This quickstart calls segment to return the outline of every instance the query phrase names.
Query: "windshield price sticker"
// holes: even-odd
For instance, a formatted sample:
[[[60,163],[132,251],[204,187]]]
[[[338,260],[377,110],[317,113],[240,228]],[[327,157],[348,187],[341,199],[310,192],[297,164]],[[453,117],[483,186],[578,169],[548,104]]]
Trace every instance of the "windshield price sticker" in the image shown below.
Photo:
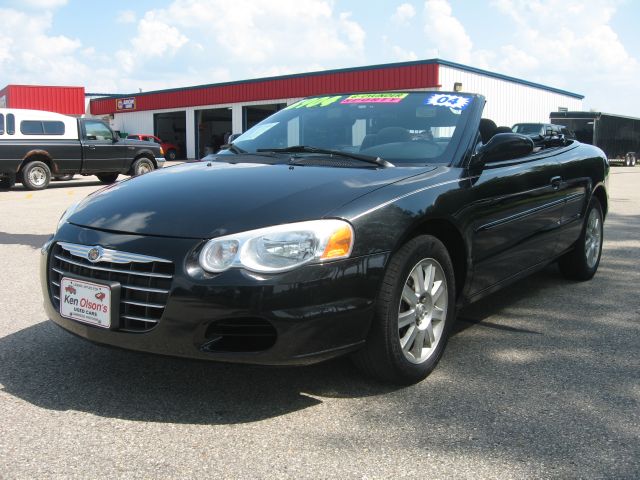
[[[471,101],[471,99],[467,97],[455,95],[445,94],[434,94],[427,98],[425,102],[426,105],[430,105],[448,107],[457,110],[463,110],[467,108]]]
[[[111,289],[107,286],[90,282],[82,281],[64,277],[60,283],[60,314],[64,317],[105,328],[109,328],[111,315]]]
[[[285,108],[287,109],[310,108],[317,107],[325,107],[330,105],[336,102],[342,98],[342,96],[328,96],[326,97],[321,97],[305,99],[299,101]]]
[[[344,104],[371,103],[397,103],[401,102],[404,98],[408,96],[408,93],[385,93],[381,94],[361,94],[351,95],[345,99],[340,103]]]

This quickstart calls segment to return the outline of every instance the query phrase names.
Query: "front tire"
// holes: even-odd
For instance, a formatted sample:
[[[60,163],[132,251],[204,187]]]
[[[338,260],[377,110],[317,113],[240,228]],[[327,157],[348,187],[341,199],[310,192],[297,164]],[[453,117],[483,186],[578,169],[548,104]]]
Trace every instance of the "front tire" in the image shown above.
[[[175,161],[177,156],[177,153],[175,149],[169,149],[167,153],[165,158],[169,161]]]
[[[51,180],[51,171],[48,166],[48,165],[40,161],[31,161],[23,169],[21,173],[22,183],[27,190],[42,190],[47,188]]]
[[[601,256],[603,240],[603,219],[602,208],[598,199],[593,197],[590,203],[586,214],[582,232],[573,249],[569,252],[561,257],[558,262],[561,273],[568,279],[582,281],[590,280],[595,274],[598,268]]]
[[[375,316],[365,346],[354,354],[354,363],[366,373],[382,381],[400,384],[411,384],[422,380],[434,369],[442,355],[455,317],[455,282],[453,266],[446,247],[435,236],[423,235],[409,241],[393,255],[387,268],[377,300]]]
[[[102,183],[106,184],[110,184],[114,183],[117,179],[119,175],[118,173],[100,173],[96,174],[96,176]]]
[[[155,169],[154,163],[149,159],[145,157],[141,157],[134,162],[132,166],[132,170],[133,174],[132,176],[139,176],[150,172]]]

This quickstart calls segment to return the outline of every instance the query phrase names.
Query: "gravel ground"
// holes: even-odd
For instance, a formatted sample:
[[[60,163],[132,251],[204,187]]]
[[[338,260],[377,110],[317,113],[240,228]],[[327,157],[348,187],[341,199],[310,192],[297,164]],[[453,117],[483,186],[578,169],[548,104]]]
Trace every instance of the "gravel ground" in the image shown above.
[[[0,194],[0,284],[0,478],[188,478],[205,476],[229,478],[624,478],[640,478],[640,268],[640,169],[612,168],[610,214],[605,225],[605,243],[601,267],[593,281],[582,283],[565,282],[554,265],[464,310],[440,365],[428,379],[407,389],[383,386],[362,378],[346,358],[301,368],[270,368],[198,362],[108,349],[74,338],[45,318],[38,280],[38,247],[46,240],[66,206],[101,186],[93,177],[78,177],[40,192],[28,192],[18,187]]]

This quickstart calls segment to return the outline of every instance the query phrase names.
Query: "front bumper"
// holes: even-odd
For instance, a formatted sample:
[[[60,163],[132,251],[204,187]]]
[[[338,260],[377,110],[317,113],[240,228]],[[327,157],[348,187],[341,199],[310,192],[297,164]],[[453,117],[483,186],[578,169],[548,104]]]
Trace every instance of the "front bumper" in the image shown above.
[[[155,157],[155,161],[157,165],[157,168],[161,168],[163,167],[166,160],[164,157]]]
[[[54,240],[43,247],[41,258],[41,281],[46,312],[55,323],[72,333],[94,342],[139,351],[192,358],[234,362],[277,365],[314,363],[357,349],[365,341],[373,314],[374,304],[387,259],[387,253],[343,260],[322,265],[306,266],[290,272],[270,275],[258,275],[242,270],[230,270],[217,275],[194,276],[188,272],[190,259],[202,244],[203,240],[150,237],[109,233],[65,224]],[[65,318],[60,315],[52,297],[50,260],[54,245],[59,241],[78,244],[93,245],[171,260],[176,265],[166,305],[159,322],[147,332],[139,333],[103,329]],[[224,341],[219,342],[221,324],[233,328],[256,323],[269,326],[275,334],[266,348],[256,349],[250,344],[244,349],[241,343],[228,350]]]

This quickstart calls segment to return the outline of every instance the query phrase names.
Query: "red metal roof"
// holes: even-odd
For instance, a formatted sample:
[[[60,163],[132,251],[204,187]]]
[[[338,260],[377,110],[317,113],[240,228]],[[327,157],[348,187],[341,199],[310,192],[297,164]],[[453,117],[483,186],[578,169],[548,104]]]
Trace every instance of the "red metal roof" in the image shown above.
[[[394,64],[310,73],[208,85],[104,98],[92,99],[90,103],[90,112],[95,115],[162,109],[181,108],[202,105],[213,105],[263,100],[292,98],[334,93],[381,91],[439,87],[439,76],[438,63],[412,62],[405,64]]]
[[[7,85],[4,89],[0,90],[0,98],[5,97],[4,104],[9,108],[18,108],[40,110],[55,112],[63,114],[76,115],[80,115],[85,113],[85,102],[84,87],[52,86],[12,85]]]

